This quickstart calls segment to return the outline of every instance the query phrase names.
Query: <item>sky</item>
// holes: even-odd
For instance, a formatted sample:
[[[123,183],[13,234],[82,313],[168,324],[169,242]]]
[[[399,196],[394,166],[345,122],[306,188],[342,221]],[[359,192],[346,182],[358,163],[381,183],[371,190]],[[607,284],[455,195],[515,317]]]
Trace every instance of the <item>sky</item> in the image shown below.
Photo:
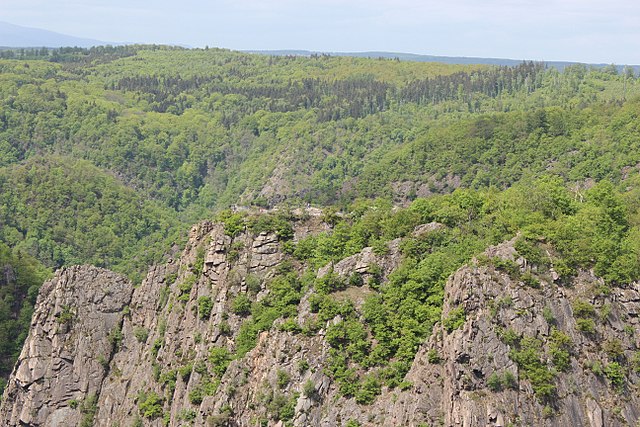
[[[594,63],[640,64],[640,2],[634,0],[321,0],[0,0],[0,20],[19,25],[45,29],[75,36],[115,42],[165,43],[201,47],[207,46],[243,50],[299,49],[326,52],[386,51],[434,55],[544,60],[561,60]]]

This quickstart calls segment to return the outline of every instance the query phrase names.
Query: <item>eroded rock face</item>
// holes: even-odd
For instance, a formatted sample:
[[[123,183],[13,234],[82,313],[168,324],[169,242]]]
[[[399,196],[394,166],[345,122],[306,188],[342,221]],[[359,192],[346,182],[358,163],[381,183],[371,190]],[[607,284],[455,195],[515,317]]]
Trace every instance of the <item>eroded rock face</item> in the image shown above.
[[[129,303],[133,287],[127,279],[109,271],[89,266],[79,266],[58,271],[54,278],[43,285],[36,304],[30,332],[5,392],[0,410],[1,425],[10,426],[26,425],[41,426],[74,426],[80,422],[82,415],[72,402],[82,402],[91,396],[98,396],[104,379],[108,373],[108,367],[123,317],[123,310]]]
[[[408,426],[437,425],[463,427],[550,426],[613,426],[636,425],[640,416],[640,401],[637,390],[640,378],[631,368],[640,335],[640,289],[637,284],[607,293],[597,292],[603,284],[589,272],[582,272],[573,284],[558,286],[552,274],[539,277],[539,287],[531,287],[490,264],[471,263],[451,276],[446,286],[443,320],[462,310],[465,317],[458,327],[437,323],[432,334],[418,350],[403,389],[384,389],[371,405],[361,405],[339,393],[338,387],[324,369],[329,364],[330,350],[324,335],[329,322],[312,336],[287,331],[279,319],[271,329],[257,334],[257,345],[242,357],[231,359],[222,377],[213,381],[212,349],[234,353],[241,342],[240,331],[250,317],[232,312],[233,302],[243,294],[259,301],[269,294],[267,283],[286,265],[300,272],[303,266],[285,254],[275,233],[225,235],[223,225],[205,222],[193,228],[183,255],[151,270],[136,290],[122,277],[93,267],[76,267],[59,272],[41,291],[30,333],[0,409],[0,425],[76,426],[85,415],[70,403],[97,395],[95,426],[130,426],[140,422],[146,426],[224,426],[285,425],[273,415],[273,405],[287,406],[293,413],[289,423],[295,426],[344,426],[351,420],[362,426]],[[382,283],[401,263],[400,241],[395,239],[381,255],[370,248],[319,270],[319,277],[331,271],[345,279],[356,273],[364,277],[363,285],[333,294],[334,298],[350,298],[357,308],[370,291],[366,279],[375,269]],[[508,329],[513,336],[538,338],[543,366],[556,370],[553,399],[543,400],[534,392],[533,385],[513,359],[514,342],[504,338]],[[605,366],[612,361],[603,349],[606,342],[619,342],[624,354],[615,356],[627,367],[628,385],[619,390],[593,366]],[[552,331],[561,331],[571,342],[569,365],[562,370],[554,368],[549,345]],[[572,303],[582,299],[593,306],[597,314],[594,331],[581,333]],[[486,256],[509,259],[523,272],[528,268],[526,260],[519,259],[511,241],[487,250]],[[299,304],[297,321],[301,325],[311,316],[307,293]],[[111,330],[121,325],[122,339],[116,352],[108,337]],[[414,236],[437,231],[444,225],[433,223],[415,229]],[[489,386],[491,376],[512,377],[510,385]],[[157,397],[156,412],[140,404],[149,396]],[[298,224],[294,235],[301,237],[310,232],[309,224]],[[315,215],[313,229],[324,229]]]

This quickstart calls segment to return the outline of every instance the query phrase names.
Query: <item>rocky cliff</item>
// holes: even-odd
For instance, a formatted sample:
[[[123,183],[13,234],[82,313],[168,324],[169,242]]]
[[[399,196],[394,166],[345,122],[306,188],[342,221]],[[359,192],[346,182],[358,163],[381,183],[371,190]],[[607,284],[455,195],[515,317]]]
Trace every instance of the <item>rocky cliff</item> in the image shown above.
[[[289,298],[277,278],[310,275],[304,263],[294,259],[274,231],[229,233],[221,223],[205,223],[193,228],[183,255],[151,270],[138,288],[119,275],[91,267],[75,267],[62,270],[41,289],[30,333],[4,395],[0,409],[1,425],[14,426],[267,426],[617,426],[636,425],[640,417],[640,399],[638,395],[640,290],[637,284],[610,289],[588,271],[561,285],[554,271],[542,273],[516,252],[512,241],[491,249],[451,276],[446,284],[442,320],[419,348],[402,384],[382,387],[366,403],[343,391],[328,368],[333,357],[327,331],[342,320],[340,313],[329,319],[320,319],[313,307],[313,285],[301,285],[301,298],[293,300],[297,310],[287,319],[269,314],[269,304],[260,312],[255,309],[258,302]],[[384,251],[369,249],[313,272],[313,276],[360,277],[354,286],[328,294],[334,300],[351,304],[356,313],[375,288],[374,278],[383,285],[402,260],[400,239],[389,242]],[[293,235],[296,241],[308,234],[328,229],[317,214],[296,222]],[[425,235],[443,227],[437,223],[416,228],[414,235]],[[316,328],[302,327],[314,322]]]

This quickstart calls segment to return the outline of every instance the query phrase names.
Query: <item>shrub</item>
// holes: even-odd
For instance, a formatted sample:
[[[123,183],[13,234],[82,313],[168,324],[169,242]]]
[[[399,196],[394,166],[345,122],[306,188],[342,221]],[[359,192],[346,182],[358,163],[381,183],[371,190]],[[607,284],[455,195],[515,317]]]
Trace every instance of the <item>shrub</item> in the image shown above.
[[[309,379],[304,383],[303,388],[303,395],[308,398],[313,399],[317,398],[317,391],[315,385],[311,379]]]
[[[554,317],[552,309],[548,306],[545,306],[542,311],[542,315],[545,320],[548,324],[554,324],[556,321],[555,317]]]
[[[200,405],[202,402],[204,395],[202,388],[199,386],[195,386],[189,393],[188,397],[191,404],[196,405]]]
[[[506,272],[512,279],[520,279],[520,268],[518,264],[514,261],[507,259],[499,257],[494,257],[490,259],[492,263],[496,269]]]
[[[189,380],[189,379],[193,369],[193,365],[194,364],[190,363],[188,364],[183,366],[178,369],[178,373],[185,383]]]
[[[448,316],[443,321],[443,325],[449,334],[450,333],[459,328],[463,325],[466,319],[466,314],[463,307],[457,307],[450,311]]]
[[[487,378],[487,386],[490,390],[494,392],[498,392],[506,389],[510,389],[517,390],[517,381],[515,375],[510,371],[505,371],[501,374],[495,371]]]
[[[120,344],[122,344],[122,330],[120,326],[121,325],[117,325],[109,332],[109,336],[107,338],[113,349],[117,351],[120,347]]]
[[[530,381],[535,394],[540,401],[548,401],[556,394],[555,379],[555,375],[541,362],[541,352],[542,344],[540,340],[532,337],[525,337],[520,340],[519,348],[515,349],[512,348],[509,354],[510,358],[518,365],[524,378]]]
[[[251,310],[251,301],[247,295],[243,293],[238,294],[231,304],[231,311],[235,314],[243,316],[250,314]]]
[[[145,418],[154,419],[163,416],[163,400],[157,393],[153,392],[147,392],[147,393],[140,391],[137,397],[137,403],[140,414]]]
[[[224,347],[214,347],[210,350],[208,359],[212,365],[212,368],[214,372],[219,378],[223,376],[231,360],[230,356],[230,352]]]
[[[163,339],[161,338],[159,338],[155,340],[150,350],[152,357],[156,358],[160,349],[163,345]]]
[[[300,374],[304,373],[305,372],[309,369],[309,364],[307,360],[306,359],[302,359],[298,362],[297,367],[297,369]]]
[[[261,281],[259,277],[257,275],[253,274],[248,274],[245,279],[245,281],[247,288],[250,292],[255,294],[261,291]]]
[[[381,390],[381,385],[379,380],[374,375],[370,374],[371,375],[366,376],[359,389],[355,395],[355,399],[357,403],[362,404],[369,404],[374,401],[376,396],[380,394]]]
[[[517,379],[515,375],[510,371],[506,370],[508,371],[505,371],[502,378],[502,382],[503,388],[508,388],[513,390],[517,390],[518,386]]]
[[[65,305],[63,308],[61,312],[56,319],[59,324],[67,324],[72,322],[75,316],[73,309],[69,306]]]
[[[184,408],[179,411],[178,415],[178,419],[181,420],[189,422],[195,420],[197,416],[197,412],[192,409],[188,409]]]
[[[595,333],[595,322],[591,319],[581,318],[577,318],[576,321],[577,329],[581,332],[588,334],[592,334]]]
[[[595,309],[592,304],[588,302],[581,299],[577,299],[573,301],[572,306],[573,312],[575,317],[580,318],[587,318],[594,317],[596,313],[595,314]]]
[[[282,389],[286,388],[290,381],[290,376],[286,371],[282,370],[278,370],[277,373],[277,378],[276,382],[278,388]]]
[[[94,419],[97,412],[97,402],[98,400],[96,394],[89,394],[85,399],[80,407],[80,411],[83,415],[79,427],[92,427],[94,423]]]
[[[279,330],[282,331],[295,333],[299,333],[301,331],[301,327],[300,327],[295,319],[291,318],[288,319],[287,319],[279,326]]]
[[[611,338],[606,340],[602,347],[604,351],[612,361],[617,361],[623,358],[624,354],[624,349],[622,343],[619,339],[615,338]]]
[[[540,282],[529,270],[522,275],[521,279],[526,286],[536,289],[540,288]]]
[[[315,291],[322,295],[346,289],[346,285],[343,279],[334,272],[331,271],[322,277],[317,279],[315,283]]]
[[[427,354],[427,359],[430,364],[438,364],[442,362],[442,360],[437,350],[435,349],[430,349]]]
[[[624,370],[622,366],[617,362],[612,362],[605,367],[604,372],[606,376],[609,380],[612,386],[618,390],[621,391],[624,386],[626,380]]]
[[[499,375],[494,371],[489,377],[487,380],[487,385],[490,390],[494,392],[498,392],[502,390],[502,381]]]
[[[225,211],[219,215],[219,219],[223,222],[225,234],[233,238],[245,230],[245,223],[244,216],[239,213],[233,213],[229,211]]]
[[[198,298],[198,315],[201,320],[206,320],[210,317],[213,306],[213,302],[209,296],[202,296]]]
[[[146,328],[140,327],[135,327],[133,331],[134,336],[137,340],[139,342],[145,344],[148,338],[149,332]]]
[[[573,343],[570,337],[553,327],[551,333],[549,340],[549,349],[552,361],[554,365],[560,371],[567,371],[571,364],[570,360]]]

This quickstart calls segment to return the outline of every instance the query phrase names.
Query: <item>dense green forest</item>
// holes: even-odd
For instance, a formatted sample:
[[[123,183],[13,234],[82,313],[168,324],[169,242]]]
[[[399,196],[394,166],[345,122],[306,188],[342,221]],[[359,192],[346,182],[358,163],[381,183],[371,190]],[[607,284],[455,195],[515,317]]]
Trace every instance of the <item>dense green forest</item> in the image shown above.
[[[390,205],[406,205],[417,198],[408,211],[422,222],[433,218],[414,206],[445,203],[455,199],[431,197],[461,188],[478,191],[453,193],[477,199],[460,214],[495,218],[485,212],[496,193],[528,199],[515,189],[552,176],[554,194],[569,194],[566,205],[554,206],[539,192],[540,205],[528,209],[543,215],[500,219],[505,224],[467,229],[462,224],[443,240],[467,248],[435,273],[440,281],[474,252],[506,235],[520,227],[532,227],[546,217],[560,222],[546,224],[544,234],[575,233],[592,219],[588,214],[609,196],[629,218],[636,218],[636,194],[630,190],[638,180],[640,160],[639,138],[640,84],[632,69],[572,67],[560,72],[541,63],[525,62],[515,67],[465,66],[315,55],[308,57],[254,55],[218,49],[187,49],[159,46],[129,46],[76,49],[2,51],[0,62],[0,248],[6,278],[0,281],[0,375],[7,374],[27,326],[37,286],[53,268],[87,262],[124,273],[139,282],[148,264],[159,261],[172,245],[181,241],[190,225],[234,204],[264,206],[333,205],[348,212],[359,199],[380,199]],[[568,269],[594,259],[603,276],[615,282],[638,277],[628,261],[637,255],[633,240],[635,221],[613,223],[612,260],[599,261],[601,247],[590,241],[575,254],[564,237],[557,240],[571,256]],[[464,239],[493,232],[466,246]],[[312,255],[316,266],[329,259]],[[586,197],[598,205],[578,205]],[[612,262],[617,267],[613,272],[604,267]],[[412,333],[422,339],[424,329]]]

